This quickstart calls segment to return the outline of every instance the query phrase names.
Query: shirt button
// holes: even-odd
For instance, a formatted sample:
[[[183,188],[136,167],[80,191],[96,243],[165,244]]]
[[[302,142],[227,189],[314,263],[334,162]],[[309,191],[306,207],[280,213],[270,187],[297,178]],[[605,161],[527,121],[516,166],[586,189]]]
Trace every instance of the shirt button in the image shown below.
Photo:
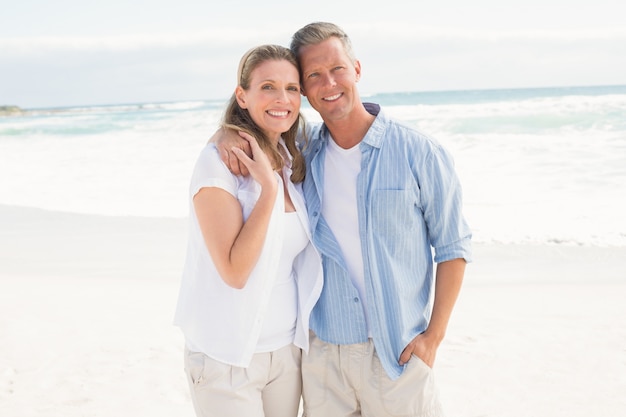
[[[357,297],[356,297],[352,300],[356,303],[360,302],[359,301],[359,298]]]
[[[316,212],[313,212],[313,217],[317,217],[318,216],[318,212],[314,211]]]

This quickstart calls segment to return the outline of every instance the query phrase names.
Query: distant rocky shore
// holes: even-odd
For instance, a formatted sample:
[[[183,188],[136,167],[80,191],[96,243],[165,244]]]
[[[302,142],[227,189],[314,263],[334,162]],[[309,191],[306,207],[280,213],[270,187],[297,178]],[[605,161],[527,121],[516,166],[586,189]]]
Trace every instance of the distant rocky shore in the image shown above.
[[[0,116],[5,116],[20,115],[24,113],[24,110],[17,106],[9,105],[1,105],[0,108]]]

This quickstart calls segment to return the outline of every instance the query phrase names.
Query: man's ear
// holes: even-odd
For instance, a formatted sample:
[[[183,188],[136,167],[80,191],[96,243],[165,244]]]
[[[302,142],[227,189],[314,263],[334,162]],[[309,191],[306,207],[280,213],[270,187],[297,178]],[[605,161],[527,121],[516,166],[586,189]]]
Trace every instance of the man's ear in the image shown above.
[[[242,109],[246,109],[247,108],[245,91],[241,86],[237,86],[235,91],[235,95],[237,102]]]
[[[354,65],[356,74],[356,78],[355,78],[357,82],[360,80],[361,74],[361,65],[359,60],[355,60]]]

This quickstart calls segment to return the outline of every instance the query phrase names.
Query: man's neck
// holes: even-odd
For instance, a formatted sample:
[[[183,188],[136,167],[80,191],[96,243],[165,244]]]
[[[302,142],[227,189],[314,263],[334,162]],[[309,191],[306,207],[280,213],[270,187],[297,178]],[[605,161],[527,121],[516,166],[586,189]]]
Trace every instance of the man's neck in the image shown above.
[[[375,115],[369,114],[364,106],[359,106],[347,117],[341,120],[325,121],[324,122],[336,144],[345,149],[349,149],[357,145],[364,138],[375,119]]]

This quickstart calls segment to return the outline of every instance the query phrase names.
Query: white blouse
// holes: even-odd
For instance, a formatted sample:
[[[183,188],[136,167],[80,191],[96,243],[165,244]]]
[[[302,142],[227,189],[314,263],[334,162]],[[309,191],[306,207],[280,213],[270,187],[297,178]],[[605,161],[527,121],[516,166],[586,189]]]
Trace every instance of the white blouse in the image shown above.
[[[269,352],[274,351],[293,342],[297,320],[297,286],[296,279],[293,269],[293,264],[296,257],[307,245],[309,241],[304,228],[296,212],[284,213],[285,229],[285,237],[277,274],[263,327],[257,345],[256,352]]]
[[[236,289],[227,285],[218,274],[204,242],[192,201],[195,194],[205,187],[219,187],[232,194],[241,204],[245,221],[248,217],[260,194],[260,186],[250,177],[234,176],[221,161],[215,145],[210,143],[201,152],[194,169],[191,181],[189,197],[190,204],[188,248],[174,320],[174,324],[182,329],[189,350],[202,352],[216,360],[236,366],[247,367],[258,346],[259,339],[269,314],[270,302],[277,278],[286,237],[286,221],[283,187],[278,187],[277,197],[269,223],[266,240],[258,261],[243,289]],[[292,343],[308,352],[309,317],[322,289],[323,279],[320,255],[311,243],[308,220],[301,185],[294,185],[289,179],[291,168],[285,167],[282,175],[287,181],[289,195],[296,209],[296,216],[307,237],[307,244],[296,256],[293,262],[293,274],[296,290],[297,311],[295,332]],[[277,181],[281,181],[280,175],[276,174]]]

